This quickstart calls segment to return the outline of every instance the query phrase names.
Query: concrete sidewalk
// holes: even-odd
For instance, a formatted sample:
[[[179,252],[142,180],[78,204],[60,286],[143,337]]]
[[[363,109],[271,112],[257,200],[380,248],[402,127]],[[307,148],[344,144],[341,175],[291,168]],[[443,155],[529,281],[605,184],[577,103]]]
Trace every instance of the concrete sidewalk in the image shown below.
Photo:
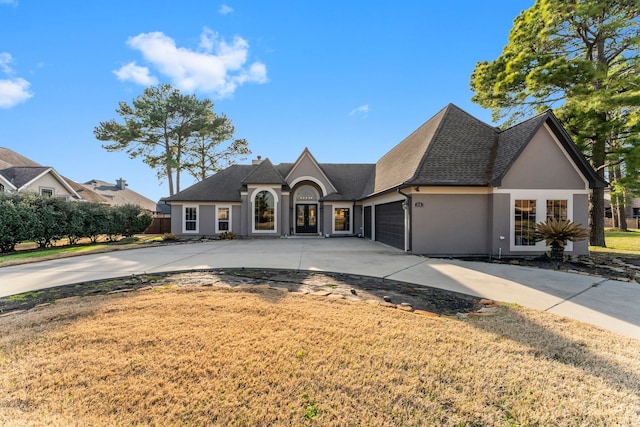
[[[621,282],[581,275],[517,266],[420,257],[406,254],[396,249],[364,239],[346,238],[289,238],[221,241],[172,245],[75,257],[0,268],[0,297],[53,286],[138,274],[212,268],[274,268],[340,272],[386,278],[450,290],[547,311],[605,328],[640,340],[640,284]]]

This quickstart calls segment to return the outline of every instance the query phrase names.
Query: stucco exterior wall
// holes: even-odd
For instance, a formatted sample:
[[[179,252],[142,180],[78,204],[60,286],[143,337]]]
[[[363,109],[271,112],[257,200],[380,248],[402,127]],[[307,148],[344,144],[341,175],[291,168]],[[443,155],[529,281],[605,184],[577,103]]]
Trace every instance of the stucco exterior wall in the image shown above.
[[[491,214],[490,221],[490,231],[489,238],[491,255],[497,257],[509,254],[509,243],[513,233],[510,229],[510,194],[494,194],[490,196],[490,210]]]
[[[489,195],[483,194],[427,194],[423,195],[413,194],[412,199],[412,252],[416,254],[437,255],[467,255],[486,254],[490,251],[488,245],[489,231]],[[418,207],[421,202],[423,207]]]
[[[576,194],[573,196],[574,212],[574,222],[582,224],[584,228],[588,227],[588,194]],[[575,255],[589,255],[588,246],[588,239],[587,239],[573,243],[573,251],[568,253]]]
[[[67,198],[71,197],[71,193],[62,185],[58,179],[49,172],[42,176],[38,179],[29,185],[23,188],[21,191],[26,191],[33,192],[40,195],[40,188],[49,188],[54,190],[54,197],[63,197]]]
[[[172,203],[171,206],[171,229],[173,234],[178,236],[182,234],[183,204],[179,204]]]
[[[292,187],[304,180],[309,180],[317,184],[321,191],[321,196],[325,196],[334,191],[333,186],[324,175],[309,156],[303,156],[292,171],[291,171],[287,177],[288,184]]]
[[[553,137],[547,127],[543,125],[511,167],[503,179],[500,188],[531,189],[584,189],[587,184],[575,167],[573,163]]]

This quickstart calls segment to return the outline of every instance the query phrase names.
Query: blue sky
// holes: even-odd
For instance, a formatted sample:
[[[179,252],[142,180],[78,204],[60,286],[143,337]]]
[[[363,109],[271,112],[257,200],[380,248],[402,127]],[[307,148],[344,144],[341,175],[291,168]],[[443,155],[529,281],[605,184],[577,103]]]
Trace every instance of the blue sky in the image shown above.
[[[477,61],[496,59],[506,42],[515,16],[532,5],[534,0],[432,1],[218,1],[194,0],[170,1],[0,0],[0,146],[10,148],[81,183],[95,178],[111,182],[124,177],[132,189],[154,200],[168,195],[167,183],[160,184],[151,168],[123,153],[108,153],[95,138],[92,130],[102,121],[119,118],[115,111],[120,101],[130,102],[151,84],[169,83],[183,92],[213,99],[216,113],[225,113],[236,127],[236,138],[246,138],[253,153],[243,164],[260,155],[275,163],[295,161],[306,146],[320,163],[372,163],[450,102],[491,124],[490,112],[470,102],[469,77]],[[184,174],[182,189],[194,181]]]

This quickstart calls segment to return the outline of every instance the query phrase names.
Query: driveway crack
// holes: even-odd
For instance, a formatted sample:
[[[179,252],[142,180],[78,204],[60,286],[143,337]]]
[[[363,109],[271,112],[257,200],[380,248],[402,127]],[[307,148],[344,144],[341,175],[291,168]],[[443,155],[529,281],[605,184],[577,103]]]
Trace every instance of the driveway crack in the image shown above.
[[[596,283],[595,283],[591,286],[569,297],[564,299],[557,303],[551,306],[544,310],[545,311],[549,311],[560,305],[573,299],[585,293],[590,290],[603,284],[608,281],[610,280],[606,278]]]

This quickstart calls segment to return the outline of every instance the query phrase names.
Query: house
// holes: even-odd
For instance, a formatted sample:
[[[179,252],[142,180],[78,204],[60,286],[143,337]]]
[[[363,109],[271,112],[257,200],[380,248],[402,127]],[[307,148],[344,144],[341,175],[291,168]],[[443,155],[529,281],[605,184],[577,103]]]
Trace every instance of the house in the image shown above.
[[[588,197],[590,188],[601,188],[607,185],[588,164],[551,110],[504,130],[500,130],[478,120],[454,105],[449,104],[392,149],[374,164],[345,163],[339,164],[318,163],[309,150],[305,148],[295,162],[275,165],[259,158],[250,165],[234,165],[166,199],[171,206],[172,232],[181,237],[215,236],[228,230],[241,237],[318,236],[361,236],[414,253],[439,256],[490,255],[518,256],[538,254],[548,250],[543,242],[536,242],[531,234],[534,225],[551,217],[568,219],[586,225],[588,218]],[[587,242],[570,243],[566,251],[575,254],[588,254]]]
[[[41,165],[7,148],[0,147],[0,192],[30,191],[45,196],[58,197],[70,200],[79,200],[83,198],[76,192],[77,184],[61,176],[54,168]]]
[[[128,188],[128,185],[124,179],[118,178],[115,184],[106,182],[101,180],[93,179],[80,185],[81,186],[101,196],[110,204],[116,206],[120,206],[129,204],[138,206],[151,212],[156,212],[156,202]]]

